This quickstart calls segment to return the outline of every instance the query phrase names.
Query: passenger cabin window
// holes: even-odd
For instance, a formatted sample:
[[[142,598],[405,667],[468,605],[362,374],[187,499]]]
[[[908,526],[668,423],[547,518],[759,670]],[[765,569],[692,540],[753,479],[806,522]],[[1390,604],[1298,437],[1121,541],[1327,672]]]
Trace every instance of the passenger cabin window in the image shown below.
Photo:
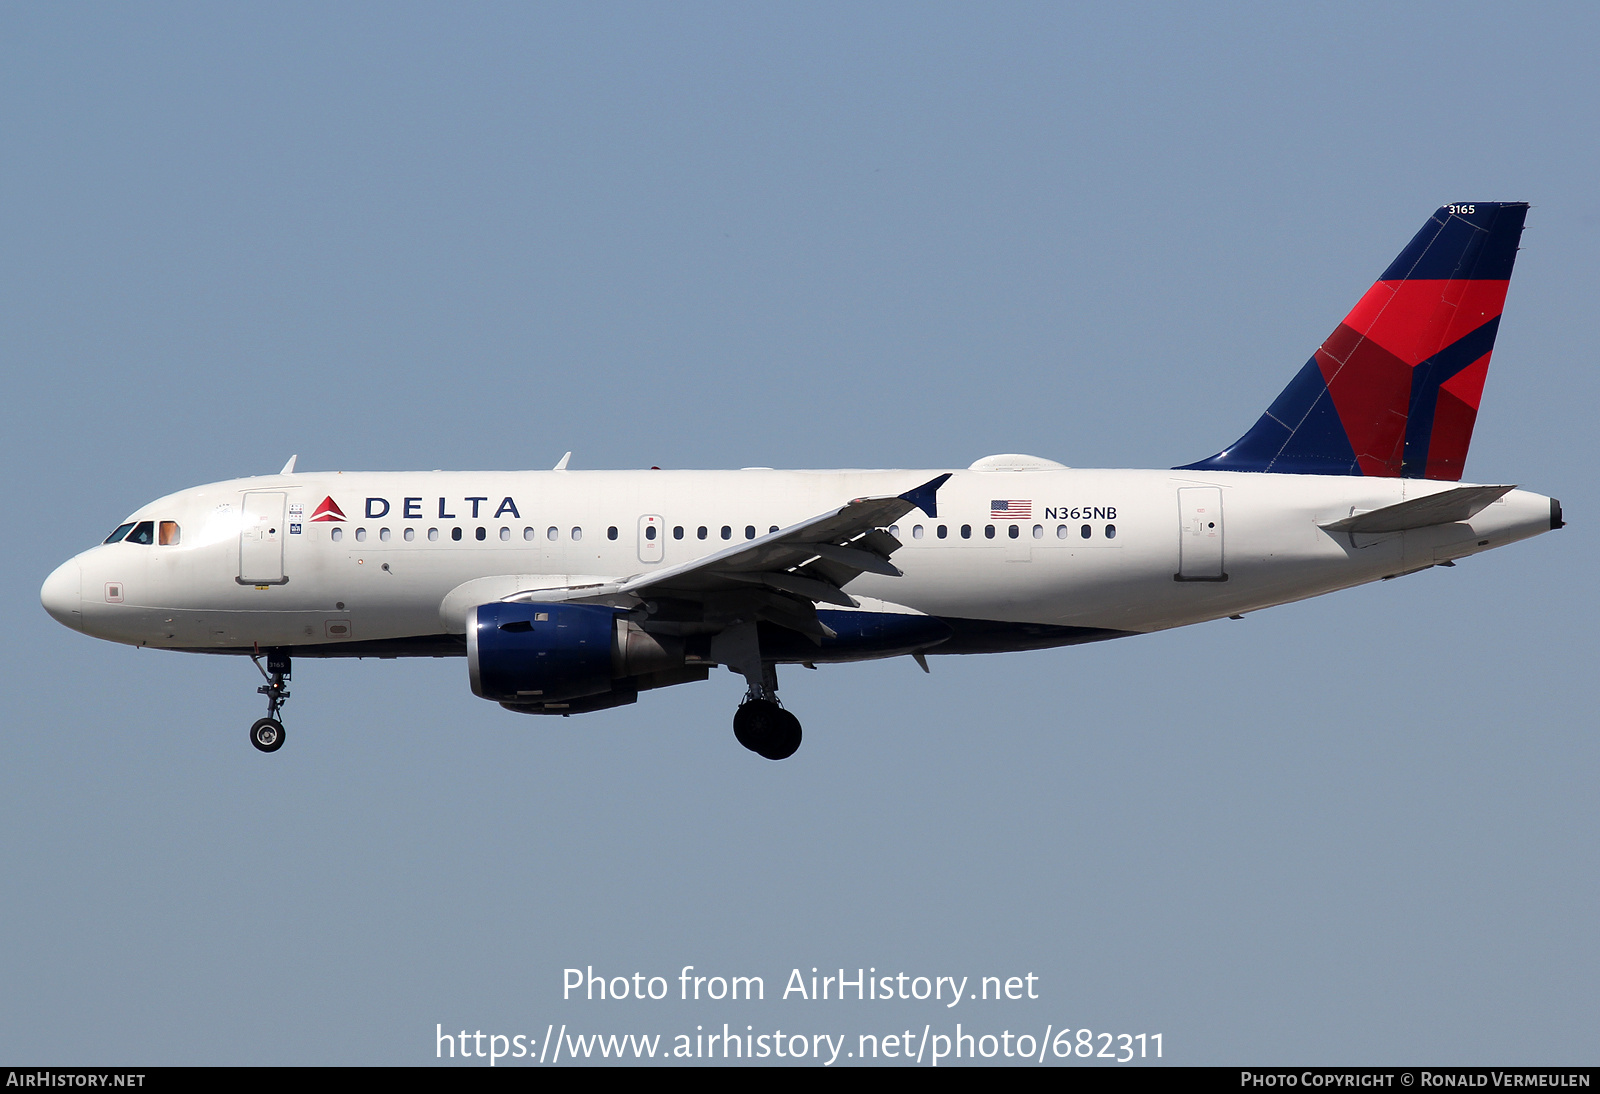
[[[936,531],[937,538],[942,539],[940,540],[947,538],[948,532],[947,526],[941,524],[937,526]]]
[[[1064,539],[1068,538],[1069,532],[1068,526],[1063,524],[1058,526],[1056,533],[1058,539]]]
[[[1008,528],[1008,537],[1014,539],[1019,538],[1020,532],[1020,527],[1015,524],[1011,524]]]
[[[732,535],[732,530],[730,526],[722,526],[720,533],[723,540],[730,540]]]
[[[652,525],[646,527],[645,534],[646,541],[654,542],[657,537],[657,528]]]
[[[756,530],[754,526],[746,526],[745,531],[745,536],[747,540],[755,539],[756,534]]]
[[[960,535],[962,539],[970,539],[972,534],[972,529],[970,525],[964,525],[961,526]]]
[[[181,537],[181,530],[179,525],[172,521],[161,521],[159,525],[158,544],[164,546],[174,546],[179,544]]]
[[[706,526],[699,526],[696,535],[698,539],[705,540],[708,536],[708,530]]]
[[[506,542],[510,540],[511,534],[509,527],[501,527],[499,534],[499,536],[502,542]]]
[[[984,532],[985,538],[991,539],[995,538],[996,533],[994,524],[985,525]]]
[[[536,532],[534,528],[530,527],[525,527],[523,533],[523,539],[526,541],[532,541],[536,539]]]
[[[451,529],[451,540],[459,542],[463,537],[463,533],[461,527],[458,526]],[[360,538],[359,532],[357,537]]]
[[[1092,529],[1090,525],[1086,524],[1081,526],[1081,538],[1088,539],[1092,537]]]
[[[127,523],[119,526],[103,540],[104,545],[118,542],[128,535],[129,531],[134,528],[134,523]]]
[[[912,537],[919,540],[924,538],[924,526],[919,524],[912,527]]]
[[[387,527],[379,529],[379,537],[380,541],[387,542],[391,539],[391,531]]]
[[[154,542],[155,534],[154,522],[144,521],[139,523],[126,535],[125,542],[146,545],[150,545]]]
[[[481,542],[486,540],[487,532],[485,528],[480,526],[475,530],[475,539]]]
[[[403,539],[407,542],[412,542],[415,538],[415,529],[407,527],[403,533]]]
[[[334,527],[330,533],[330,539],[335,542],[341,541],[343,537],[343,529],[339,527]]]
[[[607,539],[613,541],[618,538],[618,530],[616,526],[610,526],[607,530]]]
[[[547,539],[550,541],[557,541],[559,537],[559,529],[554,526],[550,526],[547,530]]]
[[[357,528],[355,534],[355,538],[358,542],[365,541],[367,537],[367,533],[365,528]]]
[[[673,530],[673,538],[676,540],[682,540],[684,537],[684,528],[681,526],[675,526]]]
[[[437,542],[439,535],[438,528],[430,528],[427,533],[427,539],[431,542]]]
[[[1044,532],[1043,525],[1033,525],[1032,532],[1033,538],[1038,539],[1043,538]]]
[[[1108,540],[1116,538],[1116,526],[1113,524],[1107,524],[1105,530],[1105,536]]]
[[[573,527],[571,530],[571,537],[573,541],[578,541],[582,539],[583,531],[581,527]]]

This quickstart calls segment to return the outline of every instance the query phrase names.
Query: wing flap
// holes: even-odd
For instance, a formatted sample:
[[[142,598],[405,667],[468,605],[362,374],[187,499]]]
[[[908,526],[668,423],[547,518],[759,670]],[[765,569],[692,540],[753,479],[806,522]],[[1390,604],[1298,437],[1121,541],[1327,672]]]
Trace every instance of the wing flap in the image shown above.
[[[844,607],[855,608],[860,606],[857,601],[829,582],[791,572],[766,572],[753,574],[732,572],[725,575],[736,580],[752,583],[759,583],[780,591],[793,593],[813,601],[828,603]]]
[[[821,558],[853,568],[859,572],[870,572],[891,577],[903,576],[902,572],[886,558],[873,550],[854,546],[844,546],[821,542],[811,544],[810,548]]]

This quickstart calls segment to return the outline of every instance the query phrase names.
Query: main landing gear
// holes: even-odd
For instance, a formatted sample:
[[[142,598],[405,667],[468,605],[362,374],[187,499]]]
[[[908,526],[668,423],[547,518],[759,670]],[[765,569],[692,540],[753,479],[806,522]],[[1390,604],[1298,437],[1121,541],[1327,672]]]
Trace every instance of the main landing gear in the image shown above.
[[[250,741],[260,752],[271,753],[282,747],[285,737],[284,728],[278,716],[281,708],[290,695],[284,684],[291,675],[291,660],[287,650],[269,649],[266,653],[267,663],[264,669],[261,664],[259,650],[252,653],[252,661],[268,683],[257,688],[258,694],[266,695],[268,702],[268,716],[253,723],[250,730]]]
[[[760,685],[752,684],[734,716],[733,725],[736,738],[745,747],[769,760],[781,760],[793,755],[802,742],[802,730],[797,718],[779,705],[776,696],[777,686],[775,665],[763,664]]]

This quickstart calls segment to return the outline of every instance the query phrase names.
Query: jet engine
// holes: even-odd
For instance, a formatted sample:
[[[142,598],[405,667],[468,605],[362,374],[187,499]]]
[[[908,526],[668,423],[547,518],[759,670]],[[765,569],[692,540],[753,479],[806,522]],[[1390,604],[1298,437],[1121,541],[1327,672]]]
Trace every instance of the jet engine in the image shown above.
[[[558,603],[495,603],[479,604],[467,616],[468,666],[472,691],[480,697],[531,713],[573,713],[633,702],[641,686],[655,686],[655,673],[686,679],[705,679],[706,668],[686,669],[682,639],[648,633],[626,617],[626,612],[605,606]]]

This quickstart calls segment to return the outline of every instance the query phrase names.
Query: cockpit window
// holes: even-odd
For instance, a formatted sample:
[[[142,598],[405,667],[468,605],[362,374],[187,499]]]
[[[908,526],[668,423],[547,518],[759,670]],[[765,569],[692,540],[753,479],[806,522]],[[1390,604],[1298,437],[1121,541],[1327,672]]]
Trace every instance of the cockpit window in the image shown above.
[[[125,538],[125,542],[149,545],[153,543],[155,538],[155,532],[154,521],[142,521],[137,524]]]
[[[181,528],[175,521],[161,521],[159,525],[159,545],[166,546],[179,545],[181,538]]]
[[[111,544],[121,541],[129,532],[134,526],[132,522],[119,525],[103,542],[105,544]]]

